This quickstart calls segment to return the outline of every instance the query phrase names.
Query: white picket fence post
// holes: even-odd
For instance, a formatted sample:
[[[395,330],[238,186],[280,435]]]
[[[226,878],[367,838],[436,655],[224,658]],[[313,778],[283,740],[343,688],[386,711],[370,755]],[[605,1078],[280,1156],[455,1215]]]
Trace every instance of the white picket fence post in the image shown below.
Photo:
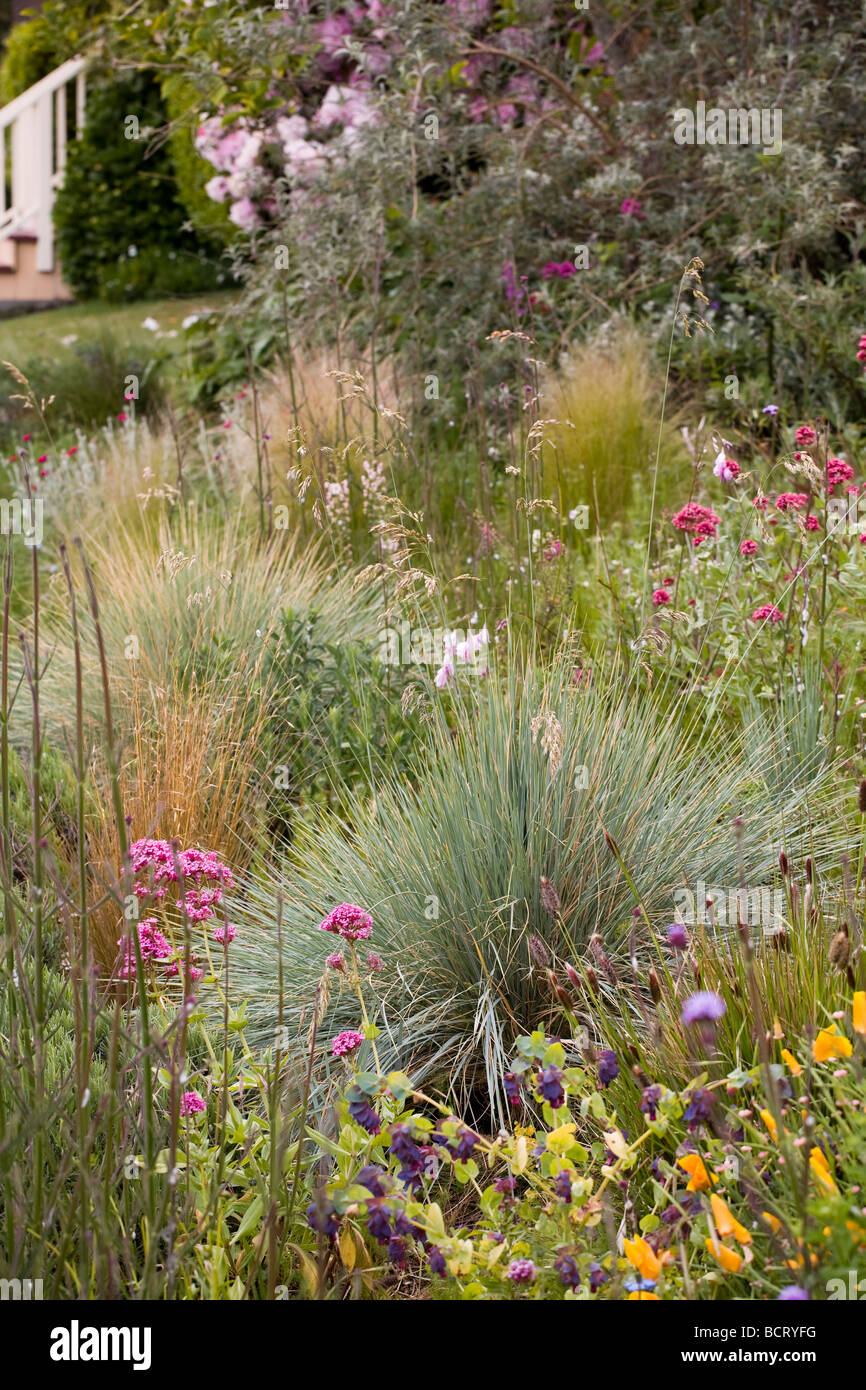
[[[62,182],[67,154],[67,85],[75,81],[75,135],[80,135],[84,125],[85,85],[85,59],[75,58],[64,63],[0,110],[0,244],[15,233],[28,233],[37,237],[36,264],[38,271],[51,272],[54,268],[54,241],[52,215],[55,194]],[[11,194],[7,207],[6,174],[10,165]],[[7,129],[10,143],[7,157]]]

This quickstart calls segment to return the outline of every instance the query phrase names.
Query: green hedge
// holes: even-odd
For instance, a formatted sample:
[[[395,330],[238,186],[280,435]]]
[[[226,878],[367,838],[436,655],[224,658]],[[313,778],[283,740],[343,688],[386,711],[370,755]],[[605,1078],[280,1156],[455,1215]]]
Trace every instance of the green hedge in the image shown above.
[[[122,77],[90,81],[85,129],[81,138],[70,146],[65,180],[56,200],[54,215],[58,254],[66,281],[79,296],[121,301],[153,296],[203,292],[227,281],[228,271],[220,257],[221,248],[194,232],[181,199],[168,144],[153,137],[165,127],[166,115],[157,81],[144,72]],[[130,138],[130,116],[138,120],[138,138]]]

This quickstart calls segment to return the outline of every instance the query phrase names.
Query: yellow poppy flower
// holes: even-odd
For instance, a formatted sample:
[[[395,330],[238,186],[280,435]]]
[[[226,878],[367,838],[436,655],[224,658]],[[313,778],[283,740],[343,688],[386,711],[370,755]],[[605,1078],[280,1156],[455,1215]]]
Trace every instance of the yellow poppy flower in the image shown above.
[[[769,1226],[773,1233],[776,1234],[781,1228],[782,1223],[778,1218],[769,1212],[764,1211],[760,1214]]]
[[[625,1256],[644,1279],[654,1280],[658,1278],[661,1268],[661,1262],[647,1242],[642,1236],[632,1240],[624,1239],[623,1246]]]
[[[713,1215],[719,1235],[723,1237],[732,1235],[742,1244],[748,1244],[752,1242],[752,1234],[736,1220],[725,1203],[715,1194],[711,1194],[710,1199]]]
[[[832,1193],[838,1193],[838,1188],[830,1172],[827,1160],[822,1150],[815,1146],[810,1152],[809,1162],[811,1170],[818,1180]]]
[[[861,1035],[866,1035],[866,991],[856,991],[853,996],[853,1027],[856,1032]]]
[[[742,1265],[742,1258],[737,1252],[707,1236],[706,1241],[707,1249],[727,1272],[737,1273]]]
[[[813,1057],[816,1062],[823,1062],[839,1058],[846,1058],[852,1056],[853,1048],[849,1040],[839,1033],[834,1023],[829,1028],[820,1030],[813,1044]]]
[[[782,1049],[781,1054],[783,1060],[786,1064],[792,1075],[796,1077],[802,1074],[803,1069],[797,1061],[793,1054],[788,1049]]]
[[[637,1290],[630,1293],[628,1297],[628,1301],[660,1301],[659,1296],[652,1292]]]
[[[776,1121],[770,1111],[766,1109],[762,1109],[759,1113],[773,1140],[778,1141],[778,1129]]]
[[[677,1163],[688,1174],[690,1179],[687,1185],[686,1191],[703,1191],[709,1189],[710,1185],[718,1182],[718,1177],[714,1174],[709,1173],[702,1158],[698,1154],[688,1153],[677,1159]]]

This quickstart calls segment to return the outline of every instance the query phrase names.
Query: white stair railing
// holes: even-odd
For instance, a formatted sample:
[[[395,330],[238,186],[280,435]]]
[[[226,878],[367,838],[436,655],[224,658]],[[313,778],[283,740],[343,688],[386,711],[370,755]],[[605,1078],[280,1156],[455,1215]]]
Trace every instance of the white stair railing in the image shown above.
[[[0,110],[0,245],[14,233],[29,233],[37,237],[37,270],[51,272],[55,266],[52,214],[55,192],[62,183],[67,153],[67,93],[70,83],[75,83],[75,131],[77,137],[83,129],[85,95],[84,58],[75,58],[64,63]],[[11,196],[7,201],[7,155],[11,161],[10,174]],[[10,133],[7,151],[7,129]]]

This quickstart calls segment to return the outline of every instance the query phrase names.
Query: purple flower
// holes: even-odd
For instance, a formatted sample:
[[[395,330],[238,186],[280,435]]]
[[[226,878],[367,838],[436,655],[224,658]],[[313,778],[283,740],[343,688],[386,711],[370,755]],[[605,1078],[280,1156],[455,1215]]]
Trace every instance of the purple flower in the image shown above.
[[[554,1267],[557,1271],[564,1286],[576,1290],[580,1284],[580,1271],[574,1256],[563,1252],[554,1261]]]
[[[384,1170],[376,1165],[368,1165],[360,1169],[354,1180],[356,1184],[364,1187],[376,1197],[383,1197],[385,1193],[381,1180],[384,1175]]]
[[[351,1119],[370,1133],[376,1135],[381,1132],[381,1126],[379,1118],[372,1106],[368,1096],[354,1086],[349,1093],[348,1111]]]
[[[602,1087],[606,1088],[619,1076],[619,1068],[616,1054],[613,1050],[607,1049],[598,1054],[598,1078]]]
[[[567,1204],[570,1204],[572,1200],[572,1174],[566,1170],[558,1172],[555,1182],[556,1195]]]
[[[503,1077],[503,1083],[506,1095],[509,1101],[512,1106],[519,1106],[521,1102],[520,1092],[521,1080],[514,1072],[506,1072]]]
[[[496,1192],[510,1196],[515,1192],[517,1185],[517,1180],[512,1176],[508,1176],[496,1180],[493,1185]]]
[[[765,413],[774,416],[778,413],[779,407],[774,404],[769,404],[762,408],[762,413]]]
[[[656,1118],[656,1108],[661,1098],[662,1092],[661,1086],[657,1085],[651,1085],[644,1088],[639,1107],[642,1112],[648,1115],[649,1120],[653,1122]]]
[[[717,993],[710,991],[698,991],[687,998],[683,1005],[681,1013],[681,1022],[687,1026],[702,1023],[713,1023],[720,1019],[726,1012],[726,1005],[724,1001]]]
[[[382,1198],[377,1198],[367,1204],[367,1227],[370,1233],[379,1244],[387,1244],[391,1238],[392,1233],[391,1214],[391,1207]]]
[[[810,1297],[809,1293],[803,1288],[799,1286],[793,1285],[784,1288],[778,1296],[777,1301],[808,1301]]]
[[[339,1220],[336,1214],[336,1210],[331,1202],[327,1201],[321,1203],[311,1202],[307,1209],[307,1220],[312,1229],[329,1237],[335,1236],[339,1229]]]
[[[666,938],[669,945],[675,950],[681,951],[687,949],[688,945],[688,937],[684,926],[678,923],[674,923],[667,928]]]
[[[632,216],[639,220],[643,220],[645,216],[640,200],[631,198],[625,198],[622,203],[620,209],[621,214],[625,216]]]
[[[691,1092],[689,1101],[684,1111],[684,1117],[690,1130],[709,1124],[715,1103],[715,1099],[711,1091],[703,1087],[699,1087]]]
[[[531,1283],[535,1280],[537,1271],[532,1259],[520,1258],[511,1262],[505,1277],[516,1284],[526,1284]]]
[[[440,1248],[436,1246],[432,1246],[429,1252],[428,1259],[431,1273],[441,1277],[445,1277],[447,1273],[447,1268],[445,1259]]]
[[[553,1109],[557,1109],[564,1104],[565,1098],[562,1082],[562,1074],[561,1069],[552,1064],[545,1067],[538,1073],[537,1080],[538,1091],[544,1099],[550,1104]]]
[[[602,1283],[606,1282],[609,1277],[608,1273],[596,1262],[592,1262],[589,1267],[590,1277],[590,1288],[591,1292],[596,1292]]]

